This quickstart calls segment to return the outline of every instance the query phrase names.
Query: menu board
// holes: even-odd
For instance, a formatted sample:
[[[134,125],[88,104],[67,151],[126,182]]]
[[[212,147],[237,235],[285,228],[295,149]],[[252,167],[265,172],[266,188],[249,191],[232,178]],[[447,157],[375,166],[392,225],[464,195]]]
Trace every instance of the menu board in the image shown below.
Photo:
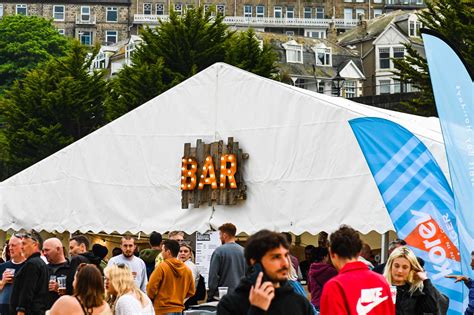
[[[217,247],[221,246],[221,243],[218,231],[205,232],[207,233],[202,234],[198,232],[196,234],[196,252],[195,263],[199,270],[201,274],[205,278],[206,288],[207,290],[208,288],[209,268],[212,254]]]

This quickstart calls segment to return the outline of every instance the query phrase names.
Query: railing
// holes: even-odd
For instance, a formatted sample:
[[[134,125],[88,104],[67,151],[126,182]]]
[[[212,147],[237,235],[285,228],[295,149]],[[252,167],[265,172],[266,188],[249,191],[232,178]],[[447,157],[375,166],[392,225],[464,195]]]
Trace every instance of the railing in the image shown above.
[[[357,26],[358,20],[332,19],[315,19],[293,18],[285,18],[263,17],[264,18],[237,16],[226,16],[223,21],[227,24],[241,26],[265,26],[308,27],[316,27],[329,28],[330,23],[334,23],[336,28],[352,28]],[[134,14],[134,23],[139,24],[158,24],[160,19],[162,21],[168,21],[170,16],[164,15],[154,15]]]
[[[387,0],[386,2],[386,6],[413,6],[424,7],[426,6],[423,0]]]
[[[76,15],[76,24],[89,25],[95,25],[96,23],[96,16],[91,14],[87,15],[89,16],[89,19],[83,19],[83,15],[79,14],[80,15]]]

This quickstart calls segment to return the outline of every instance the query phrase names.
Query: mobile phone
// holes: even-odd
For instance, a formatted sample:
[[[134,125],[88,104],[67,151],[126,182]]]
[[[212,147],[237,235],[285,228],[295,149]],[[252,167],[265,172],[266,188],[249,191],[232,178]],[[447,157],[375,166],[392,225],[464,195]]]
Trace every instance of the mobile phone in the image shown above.
[[[257,263],[250,267],[251,268],[250,273],[250,278],[252,283],[255,284],[258,276],[261,273],[259,272],[263,272],[263,274],[262,283],[266,281],[269,281],[268,277],[267,277],[261,264],[259,263]]]

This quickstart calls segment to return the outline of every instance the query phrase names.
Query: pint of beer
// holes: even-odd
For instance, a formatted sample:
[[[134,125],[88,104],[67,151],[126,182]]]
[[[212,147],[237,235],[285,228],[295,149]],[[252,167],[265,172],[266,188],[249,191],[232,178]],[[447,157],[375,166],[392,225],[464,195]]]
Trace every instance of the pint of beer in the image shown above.
[[[66,281],[67,277],[65,276],[59,276],[61,277],[57,277],[58,289],[58,294],[61,295],[65,295],[66,293]]]

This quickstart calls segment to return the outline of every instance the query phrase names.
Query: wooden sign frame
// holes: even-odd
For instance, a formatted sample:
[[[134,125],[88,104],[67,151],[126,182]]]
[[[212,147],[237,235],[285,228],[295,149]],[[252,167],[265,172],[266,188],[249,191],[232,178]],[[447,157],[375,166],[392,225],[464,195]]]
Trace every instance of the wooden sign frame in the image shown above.
[[[182,209],[188,209],[191,203],[196,209],[202,204],[206,204],[211,207],[215,201],[219,205],[236,205],[239,200],[245,200],[247,196],[246,193],[247,188],[243,178],[243,164],[244,160],[248,159],[249,155],[243,152],[239,147],[239,143],[234,141],[233,137],[229,137],[226,145],[223,140],[208,144],[204,143],[201,138],[196,141],[196,147],[191,147],[191,143],[185,143],[184,148],[183,163],[189,159],[197,161],[196,179],[198,183],[203,173],[203,166],[206,162],[206,158],[211,157],[216,177],[218,184],[221,177],[221,157],[232,155],[236,158],[237,168],[234,176],[236,187],[232,188],[227,184],[224,189],[217,184],[217,188],[207,184],[200,188],[196,184],[193,190],[182,190]],[[187,171],[187,169],[181,171]]]

